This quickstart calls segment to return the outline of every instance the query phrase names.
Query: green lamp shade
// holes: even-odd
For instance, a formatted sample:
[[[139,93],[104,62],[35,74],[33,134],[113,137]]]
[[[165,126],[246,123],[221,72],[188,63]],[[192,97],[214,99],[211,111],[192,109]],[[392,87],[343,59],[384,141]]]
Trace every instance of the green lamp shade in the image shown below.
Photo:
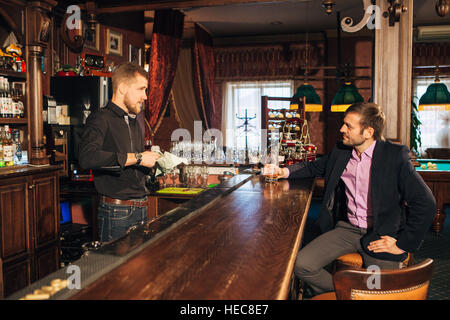
[[[323,110],[323,106],[322,106],[320,98],[316,92],[313,86],[306,83],[298,87],[297,91],[294,95],[289,109],[298,109],[298,99],[301,97],[305,97],[305,111],[310,112],[319,112]]]
[[[429,85],[424,95],[420,98],[419,103],[418,109],[419,111],[435,109],[435,107],[442,107],[446,110],[450,110],[450,94],[445,84],[438,82]]]
[[[357,102],[363,102],[364,100],[357,90],[357,88],[351,83],[348,82],[341,86],[332,101],[331,110],[333,112],[345,112],[350,105]]]

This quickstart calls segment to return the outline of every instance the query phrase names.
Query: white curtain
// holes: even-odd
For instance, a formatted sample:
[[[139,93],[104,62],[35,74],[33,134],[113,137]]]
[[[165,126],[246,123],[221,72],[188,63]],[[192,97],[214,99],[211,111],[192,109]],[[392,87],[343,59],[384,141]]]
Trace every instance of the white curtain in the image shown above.
[[[224,145],[230,147],[235,147],[239,149],[245,148],[245,141],[246,135],[244,123],[245,120],[240,118],[244,117],[247,109],[247,117],[254,119],[248,120],[247,133],[247,141],[249,149],[259,148],[261,143],[261,96],[280,97],[292,97],[294,88],[294,81],[255,81],[251,82],[244,81],[240,82],[228,82],[224,83],[223,92],[222,125],[222,131],[224,134]],[[285,102],[275,101],[268,108],[289,108],[289,101]]]
[[[419,149],[421,156],[426,157],[425,149],[430,148],[450,148],[450,110],[446,110],[445,108],[436,106],[437,107],[428,107],[427,110],[419,111],[418,114],[419,119],[422,123],[420,127],[422,145]],[[426,79],[413,79],[414,91],[413,99],[417,106],[419,105],[419,100],[426,91],[427,87],[434,82],[434,78],[430,78]],[[450,88],[450,79],[440,79],[441,83],[447,84],[447,88]]]

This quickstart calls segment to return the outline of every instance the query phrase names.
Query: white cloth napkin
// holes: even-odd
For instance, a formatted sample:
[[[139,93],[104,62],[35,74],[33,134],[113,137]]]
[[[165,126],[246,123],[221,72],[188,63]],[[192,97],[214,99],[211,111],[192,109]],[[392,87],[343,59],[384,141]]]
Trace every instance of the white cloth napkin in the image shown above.
[[[164,173],[170,170],[180,164],[183,163],[187,165],[188,163],[189,165],[188,159],[179,157],[171,153],[167,152],[162,153],[160,150],[159,146],[152,146],[151,151],[160,154],[161,156],[156,162],[158,163],[159,167],[157,167],[156,173],[155,175],[157,176],[162,173]]]

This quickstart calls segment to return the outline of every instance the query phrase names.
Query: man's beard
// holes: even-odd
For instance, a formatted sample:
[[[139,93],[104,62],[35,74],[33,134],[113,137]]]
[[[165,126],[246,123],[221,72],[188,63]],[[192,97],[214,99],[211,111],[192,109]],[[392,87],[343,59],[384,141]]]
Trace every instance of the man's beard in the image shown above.
[[[358,141],[345,140],[343,138],[342,143],[347,146],[354,147],[362,145],[365,141],[366,140],[362,139]]]
[[[129,113],[136,114],[136,115],[141,112],[142,107],[142,103],[137,103],[134,105],[130,102],[128,98],[125,98],[125,102],[124,100],[125,105],[127,108]]]

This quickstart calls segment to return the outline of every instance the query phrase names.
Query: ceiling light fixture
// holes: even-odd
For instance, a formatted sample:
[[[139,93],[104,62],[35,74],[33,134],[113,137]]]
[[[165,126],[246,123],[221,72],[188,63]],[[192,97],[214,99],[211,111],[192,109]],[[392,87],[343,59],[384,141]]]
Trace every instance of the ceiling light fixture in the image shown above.
[[[364,100],[362,96],[359,93],[356,87],[350,82],[346,81],[344,85],[340,87],[337,93],[332,101],[331,108],[331,112],[345,112],[350,105],[357,102],[363,102]]]
[[[418,110],[420,111],[429,110],[433,110],[437,107],[442,108],[445,110],[450,110],[450,92],[445,84],[440,82],[439,75],[438,76],[439,70],[439,66],[436,66],[436,71],[435,81],[433,84],[429,85],[424,95],[420,98],[419,103]]]
[[[450,9],[450,0],[438,0],[436,3],[435,8],[437,13],[440,17],[444,17],[449,13]]]
[[[322,6],[325,10],[325,12],[327,15],[331,15],[333,11],[333,7],[335,6],[335,1],[333,0],[323,0],[322,2]]]

